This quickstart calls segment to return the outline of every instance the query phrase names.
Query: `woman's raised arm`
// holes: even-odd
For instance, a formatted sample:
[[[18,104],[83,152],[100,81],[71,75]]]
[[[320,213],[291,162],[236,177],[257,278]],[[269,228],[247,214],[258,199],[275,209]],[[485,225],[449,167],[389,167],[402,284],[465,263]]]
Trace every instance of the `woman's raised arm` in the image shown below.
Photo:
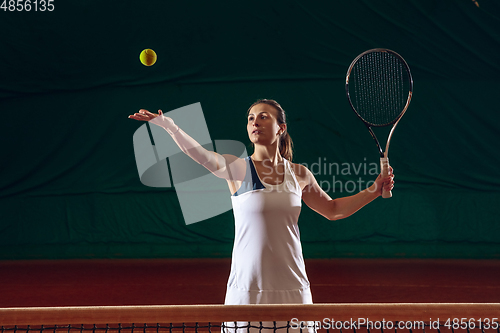
[[[171,118],[164,116],[162,111],[160,109],[158,114],[155,114],[143,109],[142,108],[139,112],[129,116],[129,118],[141,121],[147,121],[161,127],[167,131],[182,151],[196,162],[202,165],[216,176],[227,180],[231,180],[238,176],[232,173],[239,173],[232,167],[230,172],[228,172],[226,158],[216,152],[207,150],[194,139],[177,126]]]

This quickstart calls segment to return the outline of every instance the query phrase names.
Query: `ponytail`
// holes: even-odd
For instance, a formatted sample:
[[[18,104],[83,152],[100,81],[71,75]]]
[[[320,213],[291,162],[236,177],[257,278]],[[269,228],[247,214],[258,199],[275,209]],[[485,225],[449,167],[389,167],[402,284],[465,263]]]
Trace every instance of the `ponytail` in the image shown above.
[[[290,136],[286,130],[281,136],[280,139],[280,146],[279,150],[281,156],[291,162],[293,157],[293,142]]]

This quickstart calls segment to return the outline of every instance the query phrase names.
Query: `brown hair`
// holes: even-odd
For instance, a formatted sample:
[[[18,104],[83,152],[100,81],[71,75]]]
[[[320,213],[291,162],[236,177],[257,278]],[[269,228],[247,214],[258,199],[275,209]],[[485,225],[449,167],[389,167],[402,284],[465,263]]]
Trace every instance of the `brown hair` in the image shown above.
[[[280,136],[279,149],[280,155],[287,160],[292,161],[293,155],[293,143],[291,138],[286,128]],[[277,111],[277,119],[279,125],[286,124],[286,114],[284,110],[279,103],[274,100],[268,99],[259,99],[249,107],[247,113],[247,117],[252,107],[259,104],[267,104],[273,106]]]

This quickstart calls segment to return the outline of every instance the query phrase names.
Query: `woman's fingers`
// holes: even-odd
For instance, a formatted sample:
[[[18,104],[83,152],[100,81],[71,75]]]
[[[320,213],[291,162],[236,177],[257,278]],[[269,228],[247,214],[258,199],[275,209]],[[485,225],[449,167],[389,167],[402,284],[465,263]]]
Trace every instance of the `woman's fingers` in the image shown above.
[[[149,110],[141,109],[139,112],[144,115],[148,116],[151,120],[152,119],[158,116],[158,115],[155,114],[148,111]]]
[[[141,113],[135,113],[133,114],[128,117],[137,120],[144,121],[148,121],[153,118],[145,114]]]
[[[387,191],[391,191],[394,187],[394,174],[390,174],[386,181],[385,183],[384,181],[384,189]]]
[[[149,120],[150,118],[150,117],[144,114],[140,113],[135,113],[134,116],[139,119],[142,120]]]
[[[143,121],[148,121],[157,117],[158,115],[152,113],[144,109],[140,109],[139,112],[133,114],[128,117],[130,118]]]
[[[382,186],[385,191],[391,191],[394,187],[394,176],[392,167],[390,167],[389,171],[389,175],[385,177],[384,178],[382,181]]]

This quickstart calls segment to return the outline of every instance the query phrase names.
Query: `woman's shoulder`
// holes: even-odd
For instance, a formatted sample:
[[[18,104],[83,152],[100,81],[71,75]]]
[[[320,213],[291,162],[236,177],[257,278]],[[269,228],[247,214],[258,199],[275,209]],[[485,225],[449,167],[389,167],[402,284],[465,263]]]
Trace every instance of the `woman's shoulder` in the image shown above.
[[[243,165],[247,164],[250,157],[243,157],[245,158],[240,157],[230,154],[222,154],[227,163],[236,163],[239,165]]]
[[[226,166],[230,173],[230,176],[228,180],[236,181],[240,181],[244,179],[246,172],[247,165],[250,157],[243,158],[239,157],[229,154],[222,154],[225,161]]]
[[[304,165],[299,163],[295,163],[289,162],[290,166],[297,177],[303,179],[308,179],[312,174],[310,170]]]

